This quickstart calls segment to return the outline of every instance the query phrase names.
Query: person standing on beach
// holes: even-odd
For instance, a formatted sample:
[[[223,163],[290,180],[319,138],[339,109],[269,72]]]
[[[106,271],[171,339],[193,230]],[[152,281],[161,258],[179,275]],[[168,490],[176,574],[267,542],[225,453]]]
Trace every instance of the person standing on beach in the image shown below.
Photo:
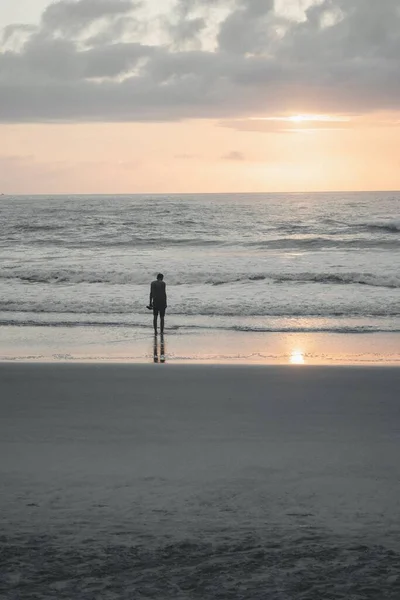
[[[150,306],[153,310],[153,317],[154,331],[157,335],[157,325],[158,315],[160,315],[160,331],[162,335],[164,331],[164,323],[165,313],[167,306],[166,284],[163,280],[164,278],[163,274],[159,273],[156,280],[151,283],[150,294]]]

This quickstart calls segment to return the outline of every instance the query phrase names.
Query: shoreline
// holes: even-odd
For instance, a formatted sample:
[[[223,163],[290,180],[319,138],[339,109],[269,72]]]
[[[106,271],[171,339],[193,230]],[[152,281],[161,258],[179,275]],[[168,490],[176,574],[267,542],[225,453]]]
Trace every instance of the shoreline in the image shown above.
[[[78,328],[62,327],[1,326],[0,362],[7,363],[17,362],[38,363],[124,363],[141,364],[159,361],[171,364],[290,365],[294,366],[333,365],[400,366],[400,333],[316,333],[286,332],[278,333],[231,331],[184,331],[166,330],[162,341],[160,334],[155,338],[151,328],[146,329],[91,327]]]

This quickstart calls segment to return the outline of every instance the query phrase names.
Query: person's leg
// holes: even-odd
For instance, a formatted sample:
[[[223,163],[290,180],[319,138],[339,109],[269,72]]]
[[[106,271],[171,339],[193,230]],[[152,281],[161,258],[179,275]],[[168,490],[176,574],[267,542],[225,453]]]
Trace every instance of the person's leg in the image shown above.
[[[164,331],[164,325],[165,309],[160,311],[160,329],[162,335]]]
[[[157,309],[153,309],[153,321],[154,331],[156,335],[157,333],[157,323],[158,311]]]

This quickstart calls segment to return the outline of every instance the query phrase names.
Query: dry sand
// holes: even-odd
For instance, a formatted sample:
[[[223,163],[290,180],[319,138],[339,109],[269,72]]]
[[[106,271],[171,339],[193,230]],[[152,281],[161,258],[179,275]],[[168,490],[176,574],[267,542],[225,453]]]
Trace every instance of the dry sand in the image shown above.
[[[400,597],[400,368],[203,366],[78,364],[74,365],[0,364],[0,403],[1,551],[0,600],[51,599],[241,599],[319,600],[323,599],[396,600]]]

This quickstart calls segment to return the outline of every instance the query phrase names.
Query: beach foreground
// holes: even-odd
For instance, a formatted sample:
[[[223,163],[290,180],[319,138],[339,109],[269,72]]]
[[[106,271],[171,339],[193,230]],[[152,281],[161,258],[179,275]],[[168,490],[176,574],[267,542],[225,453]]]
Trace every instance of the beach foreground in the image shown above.
[[[3,485],[0,508],[2,522],[0,598],[17,599],[83,598],[230,599],[397,599],[400,593],[400,464],[400,369],[385,367],[284,367],[172,365],[50,364],[4,364],[0,364],[0,474]]]

